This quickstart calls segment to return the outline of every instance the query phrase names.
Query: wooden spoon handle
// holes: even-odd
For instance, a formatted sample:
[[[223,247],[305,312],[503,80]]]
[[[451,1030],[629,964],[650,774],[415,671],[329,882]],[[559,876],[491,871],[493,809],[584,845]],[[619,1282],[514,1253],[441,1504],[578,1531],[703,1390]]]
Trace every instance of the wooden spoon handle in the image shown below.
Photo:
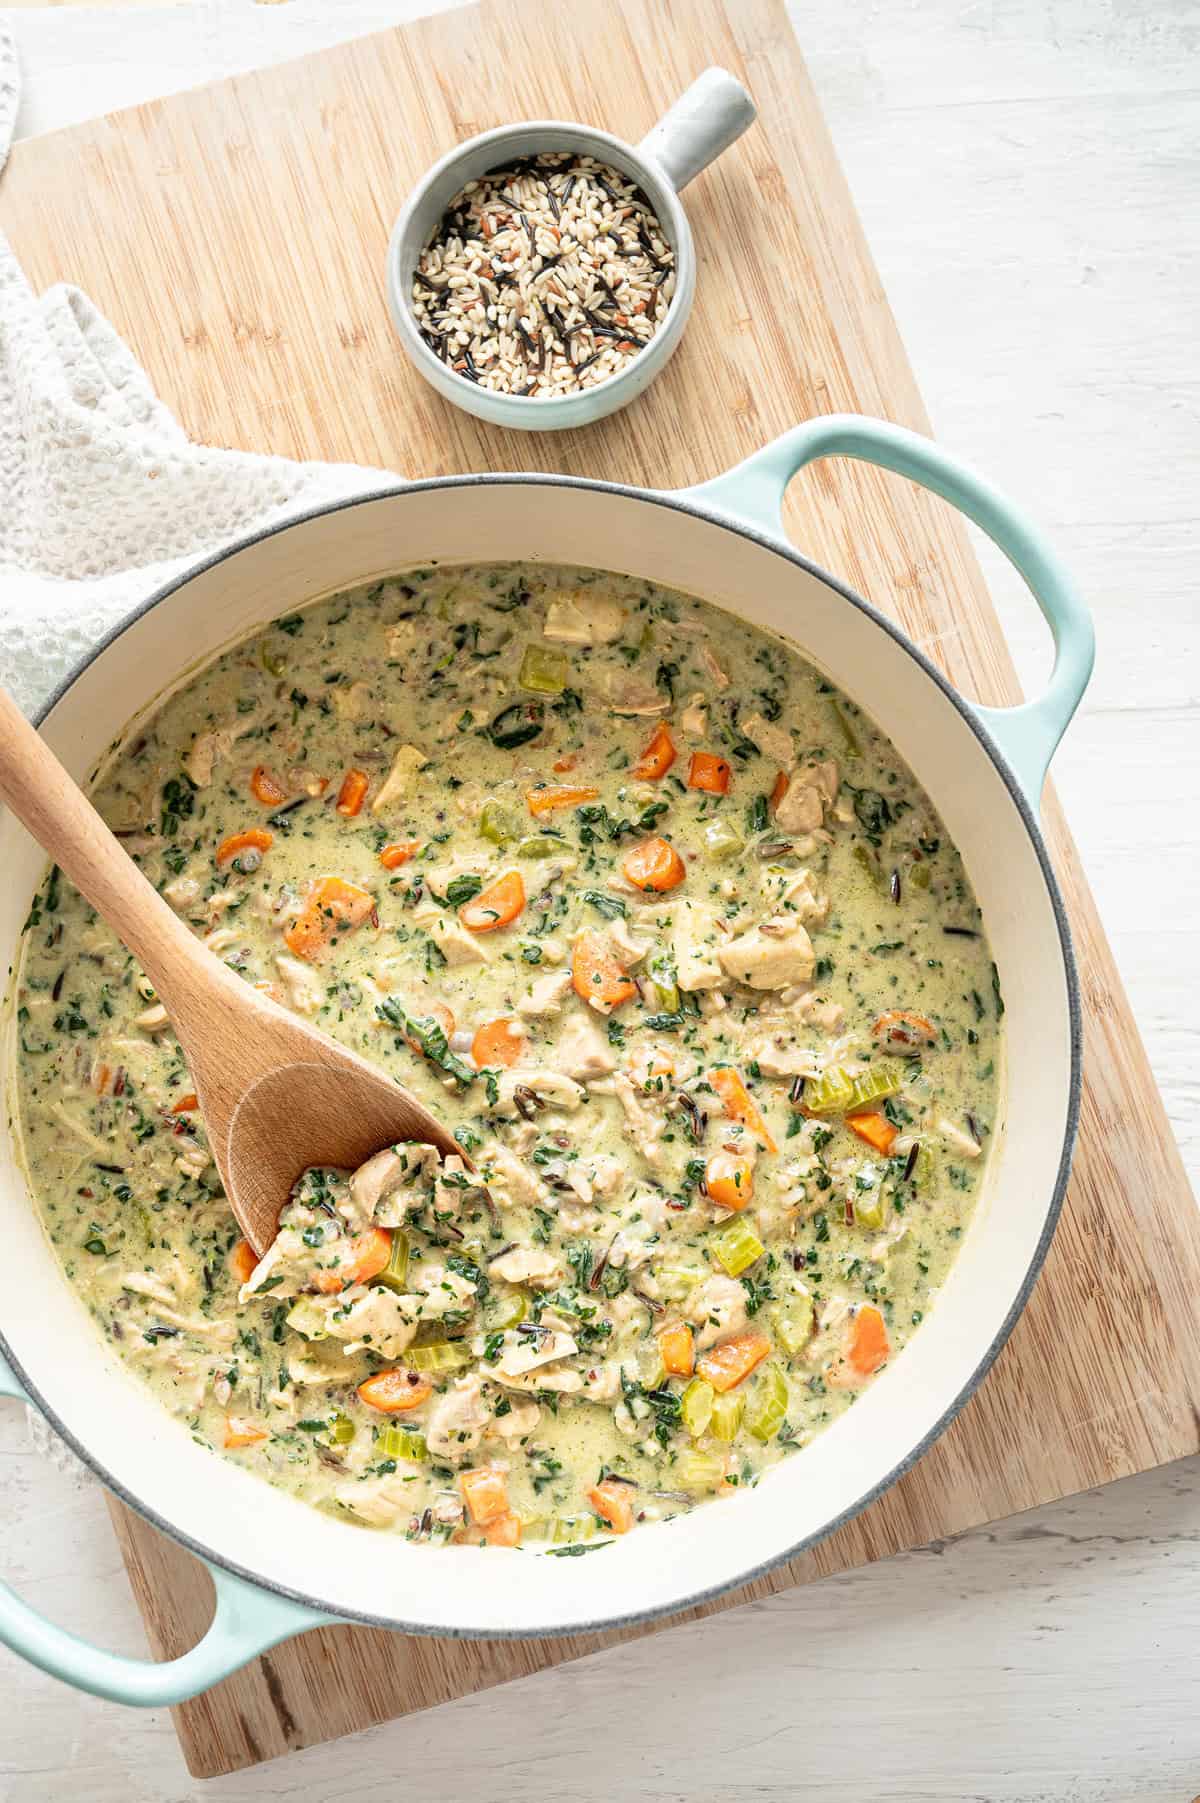
[[[0,797],[136,957],[164,1000],[185,978],[194,983],[209,961],[188,930],[127,854],[62,765],[8,695],[0,689]]]

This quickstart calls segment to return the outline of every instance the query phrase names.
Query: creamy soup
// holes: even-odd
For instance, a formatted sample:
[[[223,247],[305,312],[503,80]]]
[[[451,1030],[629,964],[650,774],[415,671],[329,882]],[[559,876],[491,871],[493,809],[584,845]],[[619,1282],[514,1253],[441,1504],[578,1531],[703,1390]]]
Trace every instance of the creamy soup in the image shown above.
[[[287,615],[189,680],[105,764],[94,799],[132,856],[216,957],[407,1084],[450,1123],[466,1157],[441,1164],[427,1147],[385,1148],[358,1172],[305,1172],[262,1261],[237,1237],[170,1020],[134,960],[55,871],[32,906],[19,973],[20,1119],[32,1188],[64,1270],[102,1335],[201,1444],[345,1519],[419,1540],[541,1545],[562,1552],[737,1492],[827,1428],[901,1351],[935,1301],[968,1223],[997,1126],[1002,1000],[973,892],[931,803],[871,721],[785,643],[695,599],[603,572],[510,565],[418,570]]]

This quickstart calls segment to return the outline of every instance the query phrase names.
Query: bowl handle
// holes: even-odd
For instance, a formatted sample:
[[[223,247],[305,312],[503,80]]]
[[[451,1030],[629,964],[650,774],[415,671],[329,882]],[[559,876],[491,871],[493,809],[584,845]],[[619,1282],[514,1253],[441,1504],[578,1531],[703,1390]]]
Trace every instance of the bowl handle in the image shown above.
[[[0,1580],[0,1642],[23,1658],[74,1687],[131,1706],[172,1705],[204,1691],[280,1641],[334,1619],[246,1582],[203,1560],[213,1580],[217,1599],[213,1619],[203,1638],[184,1655],[169,1662],[154,1662],[121,1656],[96,1647],[46,1620]],[[7,1363],[0,1356],[0,1393],[28,1403],[30,1399]]]
[[[716,66],[708,68],[691,84],[637,147],[639,155],[658,164],[675,191],[680,191],[743,134],[756,117],[756,109],[750,95],[740,82],[725,70]]]
[[[1094,634],[1091,619],[1071,579],[1038,529],[1010,502],[979,475],[926,438],[901,427],[855,415],[829,415],[792,429],[715,480],[675,494],[783,538],[781,506],[788,483],[806,465],[826,456],[845,456],[893,471],[942,496],[977,524],[1011,561],[1029,587],[1051,629],[1055,650],[1054,666],[1046,689],[1034,702],[1000,708],[969,704],[1002,752],[1036,814],[1050,759],[1082,696],[1094,663]]]

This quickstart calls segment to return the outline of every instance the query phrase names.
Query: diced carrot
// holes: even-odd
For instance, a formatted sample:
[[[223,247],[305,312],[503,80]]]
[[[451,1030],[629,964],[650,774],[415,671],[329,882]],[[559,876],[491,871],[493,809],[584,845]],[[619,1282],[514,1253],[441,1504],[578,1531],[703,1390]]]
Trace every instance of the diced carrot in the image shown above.
[[[366,772],[356,768],[352,768],[346,772],[341,783],[336,803],[336,811],[345,817],[351,818],[357,816],[361,810],[369,787],[369,778]]]
[[[740,1073],[732,1067],[719,1067],[708,1071],[708,1081],[721,1100],[726,1114],[732,1119],[745,1126],[768,1152],[775,1153],[778,1148],[758,1105],[750,1093]]]
[[[273,833],[261,828],[251,828],[232,835],[222,842],[215,855],[215,861],[218,868],[222,868],[231,862],[243,852],[249,850],[265,853],[273,843]]]
[[[898,1135],[898,1130],[882,1113],[870,1112],[846,1117],[845,1125],[860,1138],[884,1156],[888,1155]]]
[[[777,775],[772,789],[769,801],[770,812],[774,814],[787,793],[789,786],[789,778],[786,772],[780,770]]]
[[[547,785],[529,790],[525,795],[530,812],[537,816],[562,808],[573,808],[597,799],[600,791],[593,786]]]
[[[554,760],[552,768],[556,773],[564,774],[573,770],[578,765],[578,754],[572,753]]]
[[[522,1524],[519,1516],[510,1510],[488,1523],[481,1531],[484,1541],[489,1545],[513,1548],[521,1544]]]
[[[587,1492],[588,1499],[596,1513],[606,1520],[615,1534],[624,1534],[634,1526],[634,1489],[631,1485],[612,1478],[605,1478]]]
[[[695,1360],[694,1338],[690,1327],[685,1323],[676,1321],[661,1328],[656,1337],[665,1370],[671,1376],[690,1376],[694,1370]]]
[[[287,799],[287,792],[273,774],[264,766],[260,764],[253,771],[250,784],[251,791],[255,799],[266,806],[277,807]]]
[[[846,1352],[847,1361],[853,1370],[861,1376],[872,1376],[887,1360],[892,1352],[882,1313],[871,1304],[863,1304],[856,1311],[850,1329]]]
[[[638,761],[632,768],[632,775],[639,780],[657,780],[665,775],[676,760],[678,754],[669,726],[661,720],[655,727]]]
[[[223,1444],[226,1450],[249,1447],[265,1441],[269,1436],[267,1428],[259,1424],[241,1417],[230,1415],[226,1417]]]
[[[637,986],[630,978],[602,935],[584,932],[575,942],[572,960],[572,980],[575,991],[583,999],[605,1014],[637,994]]]
[[[527,1044],[523,1028],[516,1020],[499,1018],[481,1026],[475,1034],[472,1043],[472,1056],[477,1068],[504,1066],[510,1068],[520,1062]]]
[[[459,917],[465,927],[477,934],[508,926],[519,917],[525,906],[525,888],[520,872],[512,871],[502,876],[459,910]]]
[[[414,1018],[423,1021],[433,1018],[442,1028],[447,1039],[455,1032],[456,1020],[451,1010],[442,1003],[434,1002],[425,1007],[422,1013]],[[402,1036],[413,1051],[422,1056],[426,1055],[426,1048],[419,1039],[405,1031]]]
[[[243,1237],[237,1241],[230,1254],[229,1260],[230,1266],[240,1286],[248,1282],[259,1262],[251,1244]]]
[[[933,1024],[923,1015],[903,1010],[888,1010],[877,1018],[871,1028],[873,1038],[885,1050],[902,1054],[918,1051],[935,1043],[937,1035]]]
[[[297,957],[310,961],[318,960],[328,948],[330,940],[341,932],[358,926],[371,915],[375,906],[373,897],[366,891],[337,877],[324,877],[312,885],[305,906],[284,932],[285,943]]]
[[[401,866],[412,858],[420,848],[420,841],[415,839],[393,842],[385,845],[379,853],[379,862],[386,870],[393,870]]]
[[[387,1266],[391,1251],[392,1237],[390,1230],[380,1227],[371,1227],[350,1239],[337,1265],[316,1272],[313,1278],[313,1287],[324,1294],[335,1294],[352,1284],[366,1283]]]
[[[459,1487],[472,1523],[485,1528],[510,1512],[506,1473],[494,1466],[483,1466],[462,1471],[459,1475]]]
[[[93,1065],[90,1077],[90,1085],[96,1094],[103,1095],[109,1093],[113,1080],[113,1072],[111,1067],[108,1063],[101,1061]]]
[[[674,888],[684,881],[686,874],[684,863],[678,851],[667,841],[658,836],[639,842],[626,856],[622,865],[623,874],[636,887],[644,891],[663,893]]]
[[[422,1373],[403,1366],[395,1366],[379,1372],[368,1378],[357,1386],[357,1394],[364,1403],[386,1414],[392,1414],[408,1412],[424,1403],[433,1392],[432,1381]]]
[[[691,755],[687,787],[723,796],[729,791],[731,776],[730,765],[723,759],[712,753],[697,751]]]
[[[697,1374],[722,1394],[744,1381],[771,1352],[771,1342],[763,1333],[750,1329],[734,1335],[710,1348],[699,1356],[696,1363]]]
[[[192,1091],[183,1096],[173,1106],[169,1112],[176,1115],[194,1112],[199,1106],[197,1095]]]
[[[753,1196],[753,1164],[752,1159],[725,1151],[718,1151],[709,1158],[705,1167],[704,1190],[712,1201],[732,1211],[742,1211]]]

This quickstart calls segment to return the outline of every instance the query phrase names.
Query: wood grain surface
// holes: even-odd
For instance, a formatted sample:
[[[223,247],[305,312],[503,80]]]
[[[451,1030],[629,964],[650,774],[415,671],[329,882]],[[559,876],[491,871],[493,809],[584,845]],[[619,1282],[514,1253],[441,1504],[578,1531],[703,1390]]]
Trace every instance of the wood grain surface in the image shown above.
[[[0,193],[0,220],[34,283],[77,279],[128,337],[166,401],[196,438],[291,454],[377,462],[414,476],[477,468],[549,468],[670,485],[714,474],[802,416],[842,407],[925,428],[924,412],[785,17],[776,0],[740,0],[728,17],[716,0],[615,0],[546,10],[529,2],[457,12],[18,147]],[[681,351],[645,400],[588,433],[541,439],[492,431],[445,406],[412,375],[395,344],[382,297],[382,259],[391,218],[420,169],[461,136],[520,115],[577,116],[638,138],[689,79],[714,60],[741,74],[756,97],[762,122],[688,193],[701,267],[697,306]],[[1194,1205],[1073,849],[1052,800],[1046,818],[1073,919],[1088,1024],[1080,1151],[1061,1228],[1032,1302],[986,1385],[923,1462],[865,1515],[802,1559],[715,1609],[863,1562],[1197,1450],[1200,1349],[1171,1325],[1189,1317],[1200,1274],[1200,1237]],[[174,1714],[192,1772],[219,1773],[542,1668],[621,1637],[530,1643],[446,1643],[345,1628],[304,1636]],[[876,472],[825,464],[791,488],[786,517],[795,541],[894,615],[965,691],[991,702],[1015,697],[1012,669],[964,535],[940,504]],[[187,1557],[121,1508],[113,1511],[155,1652],[171,1656],[196,1639],[207,1613],[207,1580]]]

